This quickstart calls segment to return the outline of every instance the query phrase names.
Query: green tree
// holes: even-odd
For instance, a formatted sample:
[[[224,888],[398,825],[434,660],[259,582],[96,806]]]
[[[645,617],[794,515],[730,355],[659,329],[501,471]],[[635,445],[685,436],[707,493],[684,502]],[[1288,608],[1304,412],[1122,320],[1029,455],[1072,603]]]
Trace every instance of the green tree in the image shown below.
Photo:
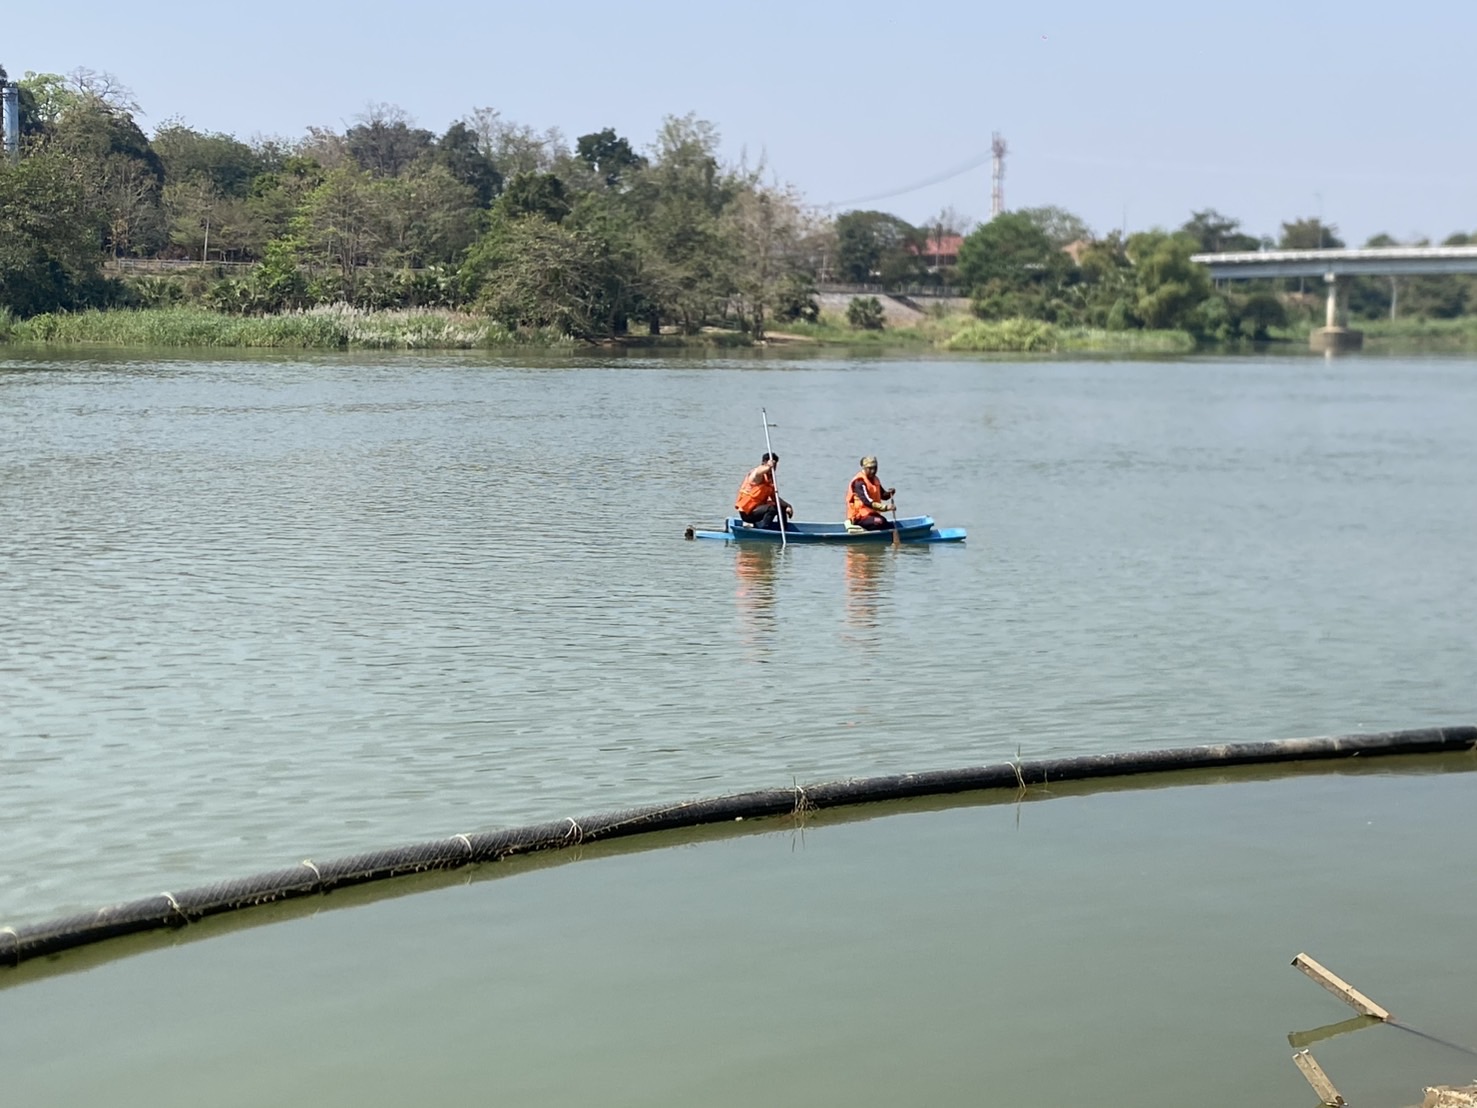
[[[965,284],[972,288],[996,281],[1007,289],[1018,290],[1031,285],[1038,285],[1061,275],[1071,262],[1052,242],[1040,225],[1028,215],[1020,212],[1007,212],[999,215],[964,238],[959,255],[959,273]]]
[[[1082,218],[1060,207],[1048,205],[1037,207],[1019,209],[1016,214],[1024,217],[1040,229],[1053,247],[1059,251],[1073,244],[1090,242],[1094,237],[1091,229]]]
[[[375,237],[384,245],[384,262],[415,268],[452,262],[476,237],[477,195],[472,188],[458,181],[441,165],[430,163],[414,168],[402,177],[383,181],[376,186],[377,206],[382,222],[381,232]]]
[[[412,121],[400,107],[389,104],[374,104],[359,117],[359,122],[348,130],[344,137],[349,156],[365,171],[376,177],[395,177],[407,170],[417,159],[431,151],[436,138],[430,131],[412,126]]]
[[[160,182],[140,160],[119,156],[111,156],[103,160],[100,177],[95,178],[99,185],[98,198],[102,205],[107,242],[115,258],[127,254],[152,253],[162,244],[165,234],[162,215]]]
[[[30,107],[29,114],[37,131],[44,131],[56,124],[67,109],[74,105],[80,98],[80,94],[69,86],[65,78],[58,74],[27,72],[17,83]]]
[[[1257,250],[1261,243],[1256,237],[1242,232],[1238,220],[1226,216],[1213,209],[1206,209],[1201,211],[1193,211],[1189,220],[1180,228],[1180,232],[1195,240],[1199,252],[1208,253]]]
[[[1455,318],[1469,314],[1477,304],[1477,280],[1470,275],[1451,274],[1399,278],[1388,276],[1354,278],[1349,284],[1347,308],[1351,317],[1367,319],[1407,317],[1424,318]],[[1371,237],[1364,245],[1368,249],[1388,248],[1400,245],[1392,236],[1382,233]],[[1458,232],[1444,238],[1442,246],[1470,245],[1474,237],[1464,232]]]
[[[659,131],[651,164],[633,179],[630,200],[640,233],[651,327],[655,328],[663,318],[676,319],[686,333],[694,333],[727,304],[734,290],[733,239],[723,231],[722,214],[741,189],[740,179],[722,168],[717,157],[719,134],[713,125],[690,114],[683,117],[667,117]]]
[[[530,215],[555,223],[560,222],[570,211],[570,204],[562,179],[551,173],[520,173],[510,180],[494,207],[495,216],[507,220],[516,220]]]
[[[1473,278],[1467,275],[1447,274],[1409,277],[1402,282],[1399,292],[1399,311],[1406,316],[1425,319],[1451,319],[1464,315],[1474,301]],[[1447,237],[1442,245],[1465,245],[1465,234]]]
[[[558,130],[552,128],[540,133],[530,127],[503,120],[499,112],[490,108],[474,109],[466,123],[477,136],[479,149],[489,158],[505,181],[523,173],[545,173],[554,171],[564,150],[564,140]]]
[[[846,315],[848,323],[852,328],[862,330],[883,330],[885,323],[885,314],[882,304],[876,296],[853,297],[848,305]]]
[[[208,178],[198,176],[165,185],[162,197],[163,214],[168,226],[169,241],[191,257],[206,262],[213,252],[223,260],[231,255],[238,259],[247,254],[258,256],[265,245],[265,238],[257,214],[248,200],[218,192]]]
[[[48,128],[47,145],[78,164],[86,190],[88,215],[86,220],[114,256],[158,247],[165,239],[165,229],[159,206],[165,172],[163,163],[123,103],[123,95],[106,83],[94,85],[82,84]],[[91,81],[95,75],[83,74],[78,80]]]
[[[305,307],[308,302],[308,280],[298,264],[299,243],[291,239],[278,239],[266,245],[262,262],[253,272],[250,280],[255,297],[263,312],[277,312]]]
[[[1350,318],[1367,320],[1388,317],[1394,319],[1398,312],[1400,279],[1392,276],[1376,276],[1372,277],[1357,277],[1349,281],[1347,300],[1347,309]],[[1386,233],[1379,233],[1369,238],[1363,245],[1367,249],[1374,249],[1394,247],[1400,245],[1395,238]]]
[[[1329,249],[1343,248],[1345,244],[1338,236],[1336,225],[1324,224],[1319,218],[1305,218],[1289,222],[1282,223],[1282,233],[1278,244],[1281,249],[1298,250]]]
[[[1286,327],[1289,321],[1286,308],[1281,298],[1271,291],[1259,289],[1249,292],[1238,298],[1236,309],[1241,334],[1249,333],[1249,337],[1259,341],[1270,339],[1270,327]]]
[[[12,165],[0,163],[0,304],[21,317],[83,305],[98,284],[100,258],[95,230],[89,219],[87,193],[79,165],[55,151],[42,149]]]
[[[503,186],[503,178],[490,158],[481,151],[476,133],[461,120],[452,124],[436,145],[433,157],[434,163],[444,169],[454,180],[471,189],[479,207],[486,208],[495,200]]]
[[[1180,231],[1196,240],[1200,251],[1209,253],[1222,252],[1253,251],[1259,248],[1260,240],[1242,231],[1240,221],[1212,209],[1192,211],[1190,219],[1181,226]]]
[[[1134,268],[1138,291],[1133,313],[1147,328],[1201,330],[1196,310],[1213,295],[1207,268],[1189,260],[1199,249],[1198,241],[1186,234],[1171,234],[1158,230],[1131,235],[1126,246],[1128,256]]]
[[[618,188],[633,172],[645,167],[646,160],[636,153],[626,139],[620,136],[610,127],[600,131],[580,136],[576,143],[576,157],[590,168],[599,178],[606,188]]]
[[[170,120],[157,128],[150,144],[160,157],[168,182],[180,182],[197,179],[207,181],[218,195],[244,198],[248,195],[253,181],[262,169],[260,158],[252,148],[229,135],[196,131],[179,120]]]
[[[315,160],[299,155],[286,157],[276,169],[258,175],[252,182],[246,204],[251,215],[251,226],[260,237],[248,245],[253,255],[260,256],[266,242],[287,235],[291,222],[296,218],[306,197],[324,181],[327,171]]]
[[[767,319],[793,296],[793,282],[801,271],[801,245],[807,221],[797,194],[789,188],[767,188],[753,181],[726,207],[724,221],[733,241],[734,277],[734,300],[741,326],[756,340],[764,340]]]
[[[378,262],[383,226],[379,205],[379,196],[369,175],[356,166],[342,166],[327,173],[323,181],[305,197],[297,223],[303,247],[310,257],[338,271],[340,292],[351,303],[357,294],[361,267]]]
[[[1080,303],[1079,317],[1082,323],[1112,330],[1124,330],[1139,326],[1140,322],[1132,311],[1137,299],[1137,283],[1122,233],[1116,230],[1103,238],[1089,243],[1079,254],[1077,291]]]
[[[584,232],[564,227],[535,215],[498,222],[469,252],[468,269],[482,274],[477,302],[483,311],[510,328],[548,329],[577,338],[596,338],[608,334],[609,314],[606,304],[606,276],[597,243]]]
[[[835,221],[837,244],[837,269],[844,280],[856,283],[880,282],[885,285],[906,283],[921,276],[924,234],[897,216],[882,211],[853,211],[842,214]]]

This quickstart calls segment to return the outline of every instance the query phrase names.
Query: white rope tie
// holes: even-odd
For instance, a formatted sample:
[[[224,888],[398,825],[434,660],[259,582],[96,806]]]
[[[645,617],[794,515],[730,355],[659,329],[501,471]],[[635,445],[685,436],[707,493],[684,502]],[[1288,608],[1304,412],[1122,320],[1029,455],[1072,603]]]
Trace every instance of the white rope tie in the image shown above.
[[[300,864],[312,870],[318,883],[321,885],[324,882],[320,871],[314,862],[310,859],[303,859]]]
[[[579,823],[572,817],[566,817],[571,829],[568,836],[574,843],[578,844],[583,842],[584,834],[583,830]]]
[[[458,834],[452,837],[461,841],[467,849],[469,858],[475,856],[475,850],[468,836],[464,834]]]
[[[17,965],[20,965],[20,949],[21,943],[19,934],[13,927],[7,926],[0,929],[0,934],[8,934],[12,939],[14,943],[14,953]]]
[[[167,900],[174,911],[183,919],[186,924],[190,922],[188,917],[172,894],[166,891],[160,894]]]

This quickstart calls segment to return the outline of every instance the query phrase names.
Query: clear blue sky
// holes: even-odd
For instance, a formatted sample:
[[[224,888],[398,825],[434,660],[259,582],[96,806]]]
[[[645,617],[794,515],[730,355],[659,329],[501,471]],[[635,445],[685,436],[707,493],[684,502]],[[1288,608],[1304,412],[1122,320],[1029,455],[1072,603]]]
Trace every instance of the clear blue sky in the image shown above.
[[[691,112],[718,125],[728,157],[764,155],[771,170],[819,206],[901,189],[986,153],[994,130],[1010,144],[1004,191],[1008,208],[1056,203],[1084,217],[1095,230],[1179,225],[1194,208],[1217,207],[1255,234],[1276,234],[1282,220],[1321,214],[1353,245],[1382,230],[1402,239],[1477,230],[1477,147],[1470,141],[1470,50],[1477,27],[1477,5],[1456,0],[1376,4],[1366,0],[1242,0],[1226,4],[1044,0],[1035,3],[759,0],[736,6],[659,1],[465,4],[263,0],[245,7],[162,0],[129,8],[97,0],[11,6],[0,29],[0,61],[11,71],[108,70],[136,92],[146,130],[177,114],[199,129],[293,137],[312,124],[344,129],[369,103],[392,102],[436,132],[477,106],[497,107],[506,119],[575,136],[610,125],[644,147],[665,115]],[[989,215],[989,162],[945,183],[868,204],[920,223],[947,204],[977,219]]]

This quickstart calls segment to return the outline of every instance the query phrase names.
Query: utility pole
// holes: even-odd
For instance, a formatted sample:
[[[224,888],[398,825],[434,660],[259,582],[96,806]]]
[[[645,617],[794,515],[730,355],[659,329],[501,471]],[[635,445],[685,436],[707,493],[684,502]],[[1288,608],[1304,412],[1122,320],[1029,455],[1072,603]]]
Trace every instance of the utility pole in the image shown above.
[[[1008,151],[1006,143],[1000,133],[996,132],[992,134],[992,173],[991,216],[992,220],[1004,212],[1003,182],[1005,165],[1005,157]]]

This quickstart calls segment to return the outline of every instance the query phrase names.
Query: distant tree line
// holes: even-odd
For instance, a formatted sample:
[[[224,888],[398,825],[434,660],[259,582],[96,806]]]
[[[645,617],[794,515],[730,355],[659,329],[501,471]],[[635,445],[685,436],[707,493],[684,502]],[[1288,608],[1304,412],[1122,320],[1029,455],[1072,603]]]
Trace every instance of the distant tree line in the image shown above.
[[[392,105],[373,105],[342,132],[315,128],[298,138],[242,140],[168,119],[146,136],[132,94],[109,75],[80,70],[67,77],[29,73],[18,81],[23,157],[0,168],[0,307],[20,316],[90,307],[160,306],[192,299],[226,312],[264,314],[341,302],[365,308],[444,307],[485,314],[514,329],[545,329],[583,338],[723,326],[761,337],[774,322],[816,317],[816,282],[841,281],[895,288],[932,284],[963,288],[982,319],[1023,317],[1112,328],[1179,328],[1218,338],[1265,334],[1301,305],[1295,281],[1217,290],[1189,255],[1202,250],[1255,249],[1264,244],[1215,211],[1196,212],[1179,230],[1094,235],[1080,218],[1053,206],[1009,212],[971,230],[968,219],[947,211],[920,228],[884,211],[854,211],[826,218],[758,168],[721,162],[717,129],[692,115],[666,117],[648,150],[607,128],[567,140],[505,120],[494,109],[476,109],[437,135]],[[1472,277],[1358,280],[1349,301],[1355,315],[1458,316],[1477,306]],[[195,260],[203,267],[189,277],[119,276],[122,259]],[[1341,245],[1333,227],[1302,219],[1283,225],[1280,246]],[[942,255],[942,243],[964,236],[956,254]]]
[[[445,306],[485,313],[514,328],[545,328],[592,339],[631,328],[696,330],[717,322],[761,335],[771,319],[815,314],[812,277],[826,228],[790,188],[767,182],[761,168],[721,164],[716,129],[692,116],[667,118],[646,153],[609,128],[580,136],[570,147],[556,131],[540,133],[481,108],[437,136],[388,104],[373,107],[342,133],[313,129],[300,139],[243,141],[171,119],[146,137],[129,92],[107,77],[82,71],[68,78],[30,73],[20,80],[24,157],[0,170],[0,305],[20,315],[77,308],[165,304],[191,295],[226,312],[267,313],[338,301],[364,307]],[[106,261],[126,258],[254,263],[242,275],[208,282],[110,276]]]
[[[931,282],[967,291],[975,314],[987,320],[1022,318],[1116,330],[1140,328],[1179,329],[1212,339],[1263,338],[1295,316],[1322,317],[1324,290],[1293,279],[1246,281],[1215,288],[1205,268],[1189,260],[1194,253],[1345,247],[1335,227],[1310,217],[1282,223],[1279,238],[1245,234],[1238,221],[1211,209],[1196,212],[1178,229],[1095,235],[1079,217],[1053,206],[1004,213],[964,234],[952,264],[932,265],[940,240],[963,229],[942,219],[920,229],[884,211],[848,212],[836,218],[839,275],[844,281],[874,281],[888,288]],[[1350,281],[1349,311],[1356,318],[1451,318],[1477,311],[1477,275],[1414,277],[1365,277]],[[1477,235],[1448,235],[1442,245],[1477,244]],[[1400,245],[1383,233],[1368,240],[1367,248]]]

